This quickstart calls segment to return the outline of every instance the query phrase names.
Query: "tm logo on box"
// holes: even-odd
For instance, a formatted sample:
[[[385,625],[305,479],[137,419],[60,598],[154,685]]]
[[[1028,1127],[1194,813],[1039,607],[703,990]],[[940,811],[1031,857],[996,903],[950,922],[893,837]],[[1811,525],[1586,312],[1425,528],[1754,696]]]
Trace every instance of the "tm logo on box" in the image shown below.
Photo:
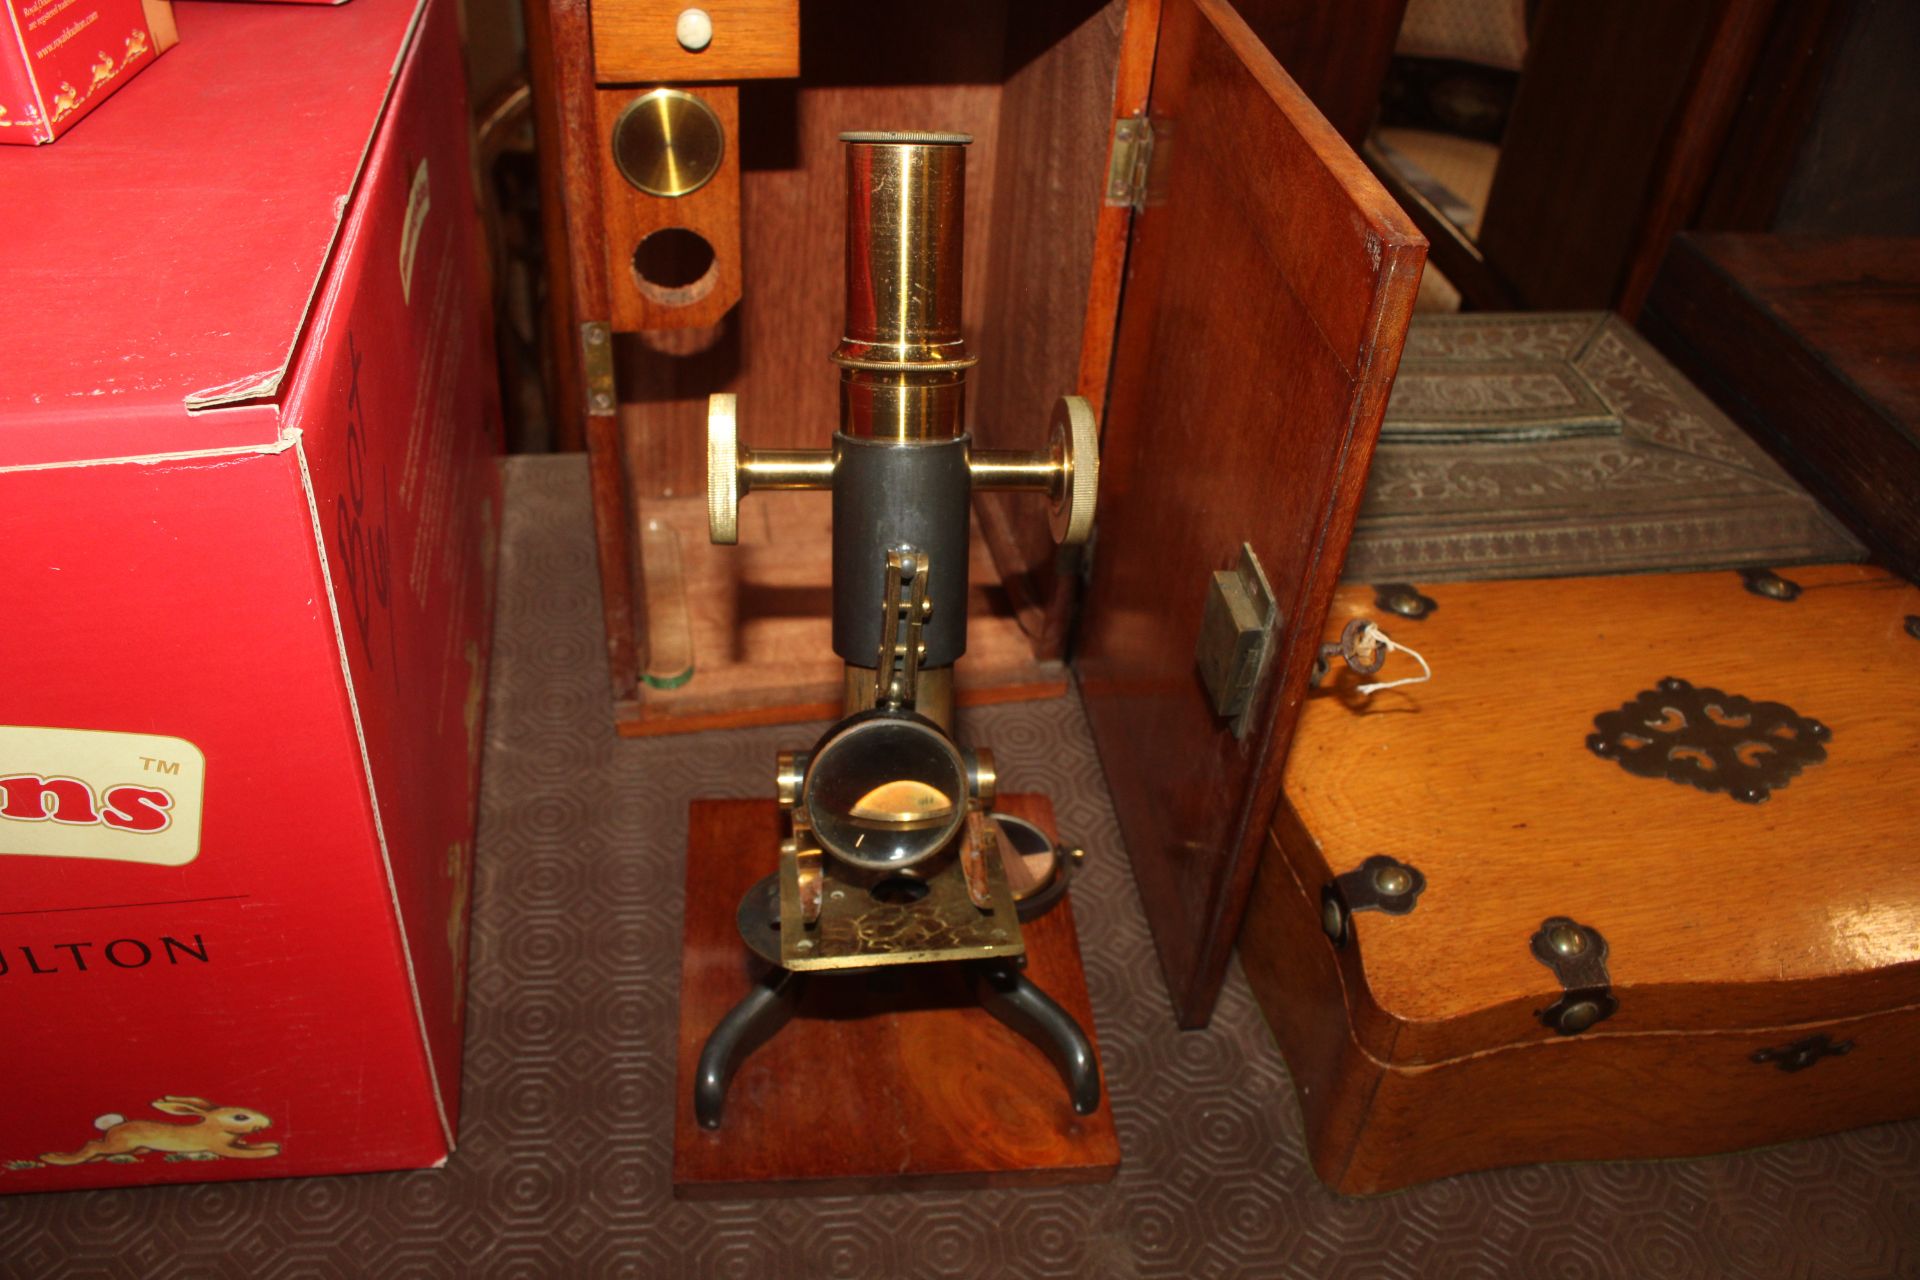
[[[160,735],[24,726],[0,726],[0,855],[72,857],[176,866],[192,862],[199,850],[206,767],[203,752],[182,738]]]

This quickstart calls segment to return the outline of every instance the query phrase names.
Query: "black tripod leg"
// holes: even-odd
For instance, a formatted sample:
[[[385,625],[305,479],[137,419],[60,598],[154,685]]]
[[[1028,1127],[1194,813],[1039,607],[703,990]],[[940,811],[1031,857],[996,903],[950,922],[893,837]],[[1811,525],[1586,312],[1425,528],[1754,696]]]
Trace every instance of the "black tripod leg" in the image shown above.
[[[1071,1015],[1008,962],[995,960],[974,965],[974,979],[981,1004],[1000,1021],[1039,1046],[1057,1066],[1067,1085],[1074,1110],[1083,1116],[1094,1112],[1099,1104],[1101,1088],[1096,1058],[1089,1038]]]
[[[803,975],[775,966],[725,1016],[710,1034],[699,1058],[694,1089],[695,1114],[702,1128],[715,1129],[720,1127],[727,1089],[739,1065],[786,1024],[796,1010],[803,985]]]

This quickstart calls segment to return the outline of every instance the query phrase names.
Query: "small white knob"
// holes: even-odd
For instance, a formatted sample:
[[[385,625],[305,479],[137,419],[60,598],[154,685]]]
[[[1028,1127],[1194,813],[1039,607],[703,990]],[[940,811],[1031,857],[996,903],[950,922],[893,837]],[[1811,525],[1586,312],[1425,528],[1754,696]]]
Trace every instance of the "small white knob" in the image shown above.
[[[705,10],[698,8],[687,8],[677,16],[675,32],[678,43],[688,52],[698,52],[705,49],[711,42],[713,34],[712,18]]]

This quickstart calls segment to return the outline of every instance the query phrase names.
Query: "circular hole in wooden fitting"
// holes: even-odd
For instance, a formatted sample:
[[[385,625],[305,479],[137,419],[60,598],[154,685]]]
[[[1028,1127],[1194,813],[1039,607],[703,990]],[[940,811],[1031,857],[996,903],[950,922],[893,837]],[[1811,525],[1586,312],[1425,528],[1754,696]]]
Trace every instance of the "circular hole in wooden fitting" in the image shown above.
[[[632,260],[637,286],[648,299],[663,306],[684,307],[699,301],[711,292],[718,278],[718,258],[710,242],[700,234],[687,228],[671,227],[655,231],[643,238],[634,251]]]

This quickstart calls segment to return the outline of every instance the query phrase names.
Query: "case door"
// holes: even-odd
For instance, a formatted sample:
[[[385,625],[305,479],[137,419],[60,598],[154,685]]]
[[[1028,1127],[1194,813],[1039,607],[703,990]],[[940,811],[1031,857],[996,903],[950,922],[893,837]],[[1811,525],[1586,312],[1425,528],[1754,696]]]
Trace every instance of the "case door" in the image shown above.
[[[1149,197],[1134,222],[1104,433],[1101,511],[1075,666],[1179,1023],[1199,1027],[1210,1017],[1281,786],[1283,765],[1351,530],[1425,257],[1425,241],[1233,9],[1221,0],[1165,0],[1149,103],[1155,139]],[[1235,568],[1245,542],[1263,565],[1278,610],[1266,669],[1241,726],[1217,714],[1196,662],[1196,644],[1214,572]]]

